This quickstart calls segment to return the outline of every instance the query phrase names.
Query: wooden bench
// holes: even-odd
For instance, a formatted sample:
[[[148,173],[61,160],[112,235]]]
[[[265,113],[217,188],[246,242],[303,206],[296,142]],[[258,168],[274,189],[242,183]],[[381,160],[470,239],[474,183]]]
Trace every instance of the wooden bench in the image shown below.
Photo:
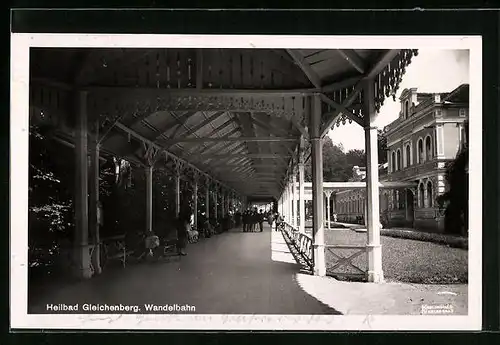
[[[123,267],[125,267],[127,259],[134,251],[127,249],[125,238],[125,234],[120,235],[104,238],[100,241],[103,247],[104,253],[104,265],[107,260],[117,260],[121,261]]]

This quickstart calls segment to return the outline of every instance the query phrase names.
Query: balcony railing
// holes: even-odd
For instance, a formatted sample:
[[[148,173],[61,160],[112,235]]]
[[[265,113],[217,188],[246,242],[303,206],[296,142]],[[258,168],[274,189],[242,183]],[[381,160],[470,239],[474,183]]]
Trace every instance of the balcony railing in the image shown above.
[[[428,161],[421,164],[412,165],[397,171],[393,171],[387,174],[390,179],[397,180],[410,178],[417,175],[438,169],[438,163],[445,163],[449,160],[445,160],[433,158],[432,160]]]

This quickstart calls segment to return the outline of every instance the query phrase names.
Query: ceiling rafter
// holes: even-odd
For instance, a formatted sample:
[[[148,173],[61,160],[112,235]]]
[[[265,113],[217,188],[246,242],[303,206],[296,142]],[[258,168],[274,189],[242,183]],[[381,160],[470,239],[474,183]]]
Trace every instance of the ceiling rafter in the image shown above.
[[[344,57],[359,73],[364,74],[366,69],[366,64],[365,62],[358,54],[354,49],[337,49],[340,55]]]
[[[223,147],[225,143],[226,142],[221,141],[219,142],[215,142],[204,145],[206,146],[202,149],[198,151],[201,153],[204,153],[215,149],[221,146],[221,143]],[[239,129],[237,128],[235,128],[227,134],[227,137],[231,137],[235,134],[237,134],[239,133]],[[229,145],[234,145],[232,144],[226,144]]]
[[[318,88],[319,90],[321,87],[321,79],[306,60],[301,55],[298,51],[290,49],[287,49],[288,54],[291,56],[297,65],[304,73],[310,81],[314,87]]]
[[[168,112],[172,117],[175,121],[171,123],[159,130],[161,134],[155,137],[153,141],[158,141],[158,139],[163,138],[167,139],[168,140],[171,138],[175,138],[176,134],[180,131],[181,128],[186,128],[186,124],[188,120],[198,113],[199,112],[189,112],[189,111],[184,113],[180,116],[178,117],[177,118],[173,112]],[[177,127],[176,128],[169,138],[166,137],[166,132],[167,132],[175,127]]]
[[[166,156],[171,157],[177,161],[182,163],[201,174],[214,180],[217,180],[208,174],[208,173],[203,171],[192,163],[188,162],[165,149],[166,148],[162,147],[141,135],[135,131],[124,125],[118,122],[116,123],[116,127],[122,130],[129,135],[134,136],[137,140],[141,142],[146,143],[159,150],[163,152]],[[235,190],[227,185],[220,181],[215,181],[219,184],[231,190]]]
[[[234,122],[234,118],[232,117],[205,136],[210,137],[214,135],[223,130]],[[191,155],[195,148],[194,149],[195,144],[191,143],[186,143],[188,144],[184,145],[183,149],[187,155]]]
[[[243,134],[249,137],[255,137],[256,135],[252,120],[252,113],[239,113],[237,115]],[[260,148],[258,143],[252,142],[245,142],[249,153],[252,154],[260,154]],[[257,163],[262,163],[262,161],[258,160]],[[254,161],[251,163],[253,164],[256,162]]]

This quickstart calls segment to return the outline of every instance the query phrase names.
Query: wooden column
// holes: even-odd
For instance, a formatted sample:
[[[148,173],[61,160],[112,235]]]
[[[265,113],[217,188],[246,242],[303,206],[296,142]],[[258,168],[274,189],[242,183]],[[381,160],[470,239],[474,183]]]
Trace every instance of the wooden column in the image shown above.
[[[296,171],[295,166],[293,170],[292,181],[292,226],[297,229],[297,205],[296,186]]]
[[[102,270],[100,262],[100,247],[99,210],[98,212],[99,204],[99,163],[100,147],[98,142],[99,138],[99,122],[97,121],[95,125],[95,132],[92,138],[92,143],[90,153],[91,168],[90,181],[90,188],[89,192],[90,200],[90,208],[89,212],[90,218],[90,231],[92,232],[92,236],[94,248],[91,260],[95,275],[96,274],[101,274]]]
[[[218,218],[218,187],[217,185],[213,192],[214,194],[214,214],[216,221]]]
[[[331,229],[330,223],[331,221],[330,201],[330,199],[332,192],[331,190],[327,190],[325,191],[326,201],[327,221],[327,228],[330,229]]]
[[[87,92],[78,92],[76,98],[77,112],[77,116],[75,132],[75,162],[76,166],[75,173],[75,225],[74,248],[74,274],[79,278],[90,278],[92,275],[90,255],[90,249],[88,243],[88,181],[87,130]]]
[[[365,141],[366,163],[366,176],[367,182],[366,189],[367,231],[368,282],[383,282],[382,259],[382,253],[380,240],[379,203],[379,196],[378,155],[378,147],[377,128],[374,123],[377,115],[374,103],[374,84],[373,80],[367,80],[364,85],[363,92],[363,110],[365,121]]]
[[[153,231],[153,166],[145,166],[146,184],[146,231]]]
[[[337,212],[337,197],[336,193],[331,193],[333,194],[332,205],[332,211],[335,215]],[[335,222],[338,220],[334,218],[334,222]]]
[[[287,223],[290,223],[290,187],[289,178],[287,178],[286,190],[285,195],[285,203],[284,207],[286,216],[285,218]]]
[[[194,184],[193,201],[194,207],[193,228],[196,229],[197,229],[198,223],[198,178],[196,175],[194,179]]]
[[[299,168],[299,220],[300,224],[299,226],[299,230],[301,233],[305,233],[305,191],[304,186],[305,188],[304,181],[305,170],[304,161],[304,155],[303,150],[300,155]]]
[[[324,239],[323,197],[323,170],[322,147],[322,140],[320,136],[321,118],[321,101],[319,95],[313,95],[311,102],[311,117],[310,136],[312,144],[312,150],[311,154],[312,164],[312,188],[313,210],[313,244],[314,274],[325,277],[326,273]]]
[[[293,177],[293,172],[291,176],[290,174],[289,191],[289,224],[292,225],[293,225],[293,185],[292,181]]]
[[[291,226],[292,222],[292,190],[291,175],[288,180],[287,202],[287,209],[288,217],[287,221]]]
[[[221,217],[224,218],[226,214],[225,205],[225,195],[224,191],[221,190]]]
[[[175,178],[176,200],[175,198],[176,204],[176,217],[179,217],[180,211],[180,171],[179,167],[176,167]]]
[[[206,216],[206,220],[209,220],[210,216],[210,184],[208,180],[206,183],[206,184],[205,209]]]

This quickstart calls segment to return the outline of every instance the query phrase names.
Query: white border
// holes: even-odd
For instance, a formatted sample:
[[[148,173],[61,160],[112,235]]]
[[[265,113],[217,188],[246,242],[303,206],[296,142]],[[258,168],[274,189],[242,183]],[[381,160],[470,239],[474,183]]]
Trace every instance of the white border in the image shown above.
[[[10,235],[11,278],[10,291],[11,303],[10,312],[12,328],[78,329],[158,329],[251,330],[481,330],[482,294],[482,198],[482,56],[481,49],[482,41],[480,36],[317,36],[193,35],[93,35],[71,34],[11,34],[11,203],[10,208],[11,224]],[[199,48],[259,48],[332,49],[337,48],[370,49],[470,49],[470,115],[470,159],[475,160],[469,164],[470,182],[470,216],[468,316],[400,316],[378,315],[369,316],[287,315],[72,315],[39,315],[27,314],[27,218],[28,212],[27,197],[28,193],[29,85],[29,47],[132,47],[139,48],[166,47]]]

